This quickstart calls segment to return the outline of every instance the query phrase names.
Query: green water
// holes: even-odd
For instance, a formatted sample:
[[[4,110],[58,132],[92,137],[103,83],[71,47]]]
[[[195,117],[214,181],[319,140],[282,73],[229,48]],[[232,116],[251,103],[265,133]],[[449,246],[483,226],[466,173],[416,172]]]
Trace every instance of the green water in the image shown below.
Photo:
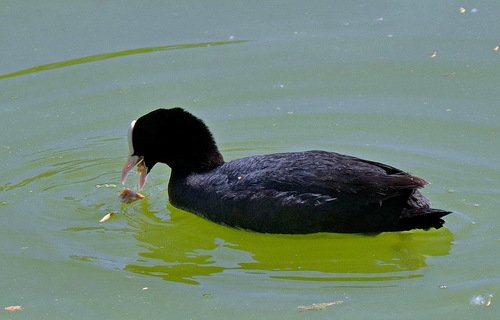
[[[0,178],[0,319],[418,319],[442,317],[458,319],[499,319],[500,287],[500,228],[498,213],[500,186],[500,52],[492,50],[500,44],[500,4],[493,1],[294,1],[176,1],[121,2],[117,1],[4,1],[0,1]],[[144,200],[126,206],[118,202],[120,170],[128,151],[126,132],[131,120],[159,106],[182,106],[207,121],[226,159],[266,153],[315,149],[336,151],[391,164],[433,182],[424,191],[436,207],[454,211],[441,230],[381,234],[376,236],[321,234],[295,236],[259,234],[222,227],[170,206],[166,192],[169,168],[157,166],[150,175]],[[300,313],[297,307],[336,301],[344,302],[321,310]],[[490,306],[470,304],[476,296],[492,296]],[[109,211],[117,213],[110,221],[99,225],[98,220]],[[25,310],[9,313],[2,307],[21,304]],[[132,174],[127,185],[133,187],[138,178]]]

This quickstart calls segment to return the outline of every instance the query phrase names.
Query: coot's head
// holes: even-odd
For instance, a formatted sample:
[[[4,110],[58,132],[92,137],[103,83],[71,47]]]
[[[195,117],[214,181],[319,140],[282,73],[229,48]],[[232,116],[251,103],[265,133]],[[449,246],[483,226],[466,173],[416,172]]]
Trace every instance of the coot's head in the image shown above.
[[[223,159],[207,126],[199,119],[180,108],[158,109],[147,114],[132,122],[128,134],[130,154],[122,170],[122,184],[126,179],[128,173],[137,165],[140,173],[139,188],[142,189],[146,181],[147,175],[156,163],[164,163],[171,167],[173,173],[186,175],[195,172],[203,172],[208,171],[222,164]]]

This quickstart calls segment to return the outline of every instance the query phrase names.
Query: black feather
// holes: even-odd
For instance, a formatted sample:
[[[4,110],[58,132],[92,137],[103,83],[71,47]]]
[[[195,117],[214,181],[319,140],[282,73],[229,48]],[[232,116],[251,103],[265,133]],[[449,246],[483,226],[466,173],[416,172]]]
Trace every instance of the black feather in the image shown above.
[[[343,232],[364,233],[416,229],[440,228],[444,223],[441,218],[450,212],[431,208],[428,200],[416,190],[429,184],[424,180],[387,165],[332,152],[314,151],[275,154],[250,157],[224,162],[208,129],[202,121],[181,109],[160,109],[142,117],[136,123],[133,136],[134,150],[151,163],[163,162],[173,168],[168,188],[170,201],[174,206],[190,211],[213,221],[231,226],[262,232],[279,233]]]

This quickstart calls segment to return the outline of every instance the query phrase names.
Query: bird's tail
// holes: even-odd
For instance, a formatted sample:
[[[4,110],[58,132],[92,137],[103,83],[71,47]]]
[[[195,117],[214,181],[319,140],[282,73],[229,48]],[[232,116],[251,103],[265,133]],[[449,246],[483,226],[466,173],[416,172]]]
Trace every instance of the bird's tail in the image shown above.
[[[402,230],[418,229],[422,229],[426,230],[432,228],[438,229],[442,227],[445,221],[441,218],[451,213],[452,212],[439,209],[435,209],[428,207],[420,208],[405,209],[399,221],[399,225]]]

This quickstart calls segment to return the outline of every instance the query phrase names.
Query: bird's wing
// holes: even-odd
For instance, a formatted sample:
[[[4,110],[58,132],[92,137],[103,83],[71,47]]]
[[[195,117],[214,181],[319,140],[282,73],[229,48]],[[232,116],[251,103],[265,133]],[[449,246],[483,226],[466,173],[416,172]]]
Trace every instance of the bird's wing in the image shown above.
[[[424,180],[413,176],[393,167],[376,162],[361,159],[336,153],[319,151],[303,152],[252,157],[245,161],[247,167],[242,167],[240,162],[233,167],[238,169],[232,172],[230,162],[228,168],[232,179],[238,179],[238,183],[233,186],[249,191],[272,190],[297,194],[315,194],[327,196],[343,201],[358,201],[360,205],[366,205],[402,195],[409,195],[413,189],[424,187],[428,183]]]

